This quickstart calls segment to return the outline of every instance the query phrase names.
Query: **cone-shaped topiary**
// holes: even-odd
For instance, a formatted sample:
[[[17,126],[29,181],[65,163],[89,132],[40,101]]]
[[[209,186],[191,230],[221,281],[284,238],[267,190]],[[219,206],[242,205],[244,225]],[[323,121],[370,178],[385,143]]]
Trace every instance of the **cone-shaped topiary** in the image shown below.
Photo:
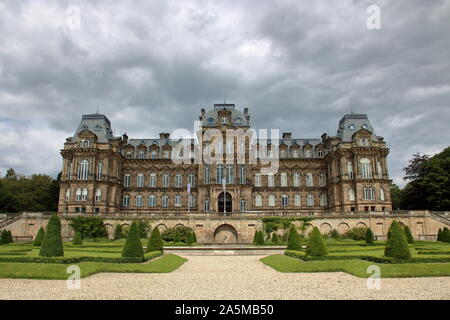
[[[73,239],[72,244],[75,245],[81,245],[83,244],[83,240],[82,239],[81,234],[80,232],[76,232]]]
[[[365,239],[365,243],[369,244],[373,244],[375,239],[374,240],[374,236],[372,230],[369,228],[367,228],[366,233]]]
[[[301,246],[299,236],[297,231],[294,225],[292,225],[289,231],[289,233],[287,243],[287,250],[301,250]]]
[[[122,253],[122,257],[133,257],[142,258],[144,257],[144,253],[142,245],[139,237],[139,233],[136,221],[135,221],[131,224]]]
[[[260,231],[256,230],[254,234],[253,240],[252,243],[256,245],[257,244],[258,232]]]
[[[3,230],[1,234],[0,240],[0,244],[8,244],[8,235],[6,230]]]
[[[306,251],[306,255],[311,256],[323,256],[328,254],[327,248],[326,247],[322,236],[318,228],[314,227],[310,235],[308,242]]]
[[[193,239],[193,243],[197,243],[197,237],[195,231],[192,231]]]
[[[442,240],[441,241],[445,242],[450,243],[450,230],[446,227],[445,226],[442,232],[442,237],[441,235]]]
[[[405,234],[407,242],[410,244],[414,244],[414,239],[411,232],[409,227],[407,226],[405,226],[403,230]]]
[[[265,243],[264,239],[264,235],[262,231],[258,231],[258,234],[256,240],[256,245],[264,245]]]
[[[193,235],[192,232],[188,231],[186,237],[186,244],[188,245],[192,245],[194,241],[193,239]]]
[[[64,252],[63,247],[61,235],[61,226],[59,217],[55,214],[50,217],[50,218],[45,231],[40,250],[39,255],[45,257],[51,257],[64,256]]]
[[[8,243],[13,243],[13,238],[12,234],[10,230],[7,231],[8,237]]]
[[[272,238],[272,242],[275,243],[279,243],[279,238],[277,234],[278,233],[273,233]]]
[[[407,260],[411,258],[411,254],[410,251],[405,234],[398,222],[394,220],[391,225],[388,232],[388,237],[385,248],[385,256],[393,258],[399,260]]]
[[[147,248],[147,252],[154,251],[163,251],[163,242],[158,227],[156,227],[152,230],[151,235],[148,241]]]
[[[42,226],[38,231],[33,241],[33,246],[41,246],[44,235],[44,229]]]
[[[437,237],[437,241],[442,241],[442,231],[444,230],[440,229],[438,231]]]

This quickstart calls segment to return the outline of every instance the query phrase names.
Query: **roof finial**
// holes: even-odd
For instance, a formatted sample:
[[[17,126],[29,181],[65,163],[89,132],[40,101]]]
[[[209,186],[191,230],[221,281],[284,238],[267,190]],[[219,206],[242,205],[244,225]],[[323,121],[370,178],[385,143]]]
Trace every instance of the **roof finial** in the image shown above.
[[[354,114],[353,106],[352,101],[352,96],[350,96],[350,113],[353,114]]]

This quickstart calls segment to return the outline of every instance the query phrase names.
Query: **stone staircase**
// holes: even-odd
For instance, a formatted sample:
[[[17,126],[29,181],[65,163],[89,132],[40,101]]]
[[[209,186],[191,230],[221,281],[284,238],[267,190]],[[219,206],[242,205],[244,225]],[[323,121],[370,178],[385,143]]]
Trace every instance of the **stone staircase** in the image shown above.
[[[1,221],[0,222],[0,229],[2,229],[11,224],[21,219],[22,213],[18,213],[13,215],[12,215]]]
[[[448,226],[450,226],[450,216],[442,214],[439,214],[435,212],[430,212],[430,217],[435,220],[440,222]]]

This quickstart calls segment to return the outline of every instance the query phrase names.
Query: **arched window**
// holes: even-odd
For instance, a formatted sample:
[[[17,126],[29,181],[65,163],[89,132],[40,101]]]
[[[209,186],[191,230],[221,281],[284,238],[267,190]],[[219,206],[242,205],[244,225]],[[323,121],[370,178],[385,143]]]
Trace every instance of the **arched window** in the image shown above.
[[[164,175],[163,173],[163,187],[165,188],[169,187],[169,176],[166,172]]]
[[[280,179],[280,183],[281,187],[287,187],[287,174],[283,172],[282,174],[281,172]]]
[[[157,175],[155,173],[151,173],[150,176],[149,186],[153,188],[156,187],[157,183]]]
[[[301,198],[300,194],[295,194],[294,199],[294,205],[298,207],[301,206]]]
[[[369,159],[365,158],[361,158],[360,161],[360,165],[361,175],[363,179],[371,179],[372,177],[371,163]]]
[[[82,200],[81,198],[82,201],[87,201],[88,196],[88,192],[87,188],[83,188],[82,193],[82,198],[81,196]]]
[[[137,195],[136,198],[136,205],[137,207],[141,207],[143,204],[143,196],[141,195]]]
[[[66,195],[65,199],[66,201],[70,201],[70,193],[71,195],[70,189],[67,189],[66,191]]]
[[[349,191],[349,201],[355,201],[355,193],[353,188],[350,188]]]
[[[151,158],[153,159],[157,159],[158,155],[156,151],[154,149],[151,153]]]
[[[319,186],[321,187],[325,187],[326,185],[326,176],[324,172],[321,172],[319,175]]]
[[[210,202],[207,198],[207,200],[204,200],[203,207],[204,212],[209,212],[210,210]]]
[[[169,151],[167,150],[165,150],[163,154],[164,159],[169,159],[170,155]]]
[[[169,200],[167,195],[163,195],[162,198],[162,207],[168,207],[168,200]]]
[[[306,176],[306,186],[309,187],[313,187],[314,183],[313,185],[313,174],[311,173],[307,173]]]
[[[132,152],[128,151],[127,153],[126,151],[126,158],[131,158],[132,156]]]
[[[275,206],[275,196],[272,194],[268,196],[268,206],[272,207]]]
[[[125,207],[129,206],[129,203],[130,199],[129,195],[124,195],[123,198],[123,202],[122,202]]]
[[[179,173],[177,173],[175,177],[175,187],[179,187],[178,188],[182,187],[182,175]]]
[[[100,189],[96,189],[95,196],[95,200],[96,202],[101,201],[101,191]]]
[[[311,150],[306,150],[305,153],[305,157],[307,158],[311,158],[312,155]]]
[[[97,167],[97,180],[101,180],[102,178],[102,163],[103,162],[99,161]]]
[[[177,194],[175,196],[175,205],[176,207],[180,207],[181,205],[181,195]]]
[[[78,170],[78,179],[81,180],[87,180],[89,175],[89,161],[85,159],[84,159],[80,162]]]
[[[288,196],[286,195],[282,195],[281,198],[281,205],[284,206],[288,206]]]
[[[124,175],[124,187],[130,187],[131,185],[131,175],[127,173],[127,174]]]
[[[143,150],[139,150],[138,153],[138,158],[142,159],[145,158],[145,152]]]
[[[325,194],[321,194],[320,197],[320,205],[323,206],[327,206],[327,195]]]
[[[375,200],[375,191],[374,187],[363,187],[363,200]]]
[[[383,173],[382,169],[382,165],[380,161],[378,161],[377,164],[377,174],[381,176]]]
[[[259,194],[258,193],[255,197],[255,206],[262,206],[262,196]]]
[[[300,187],[300,174],[296,172],[295,174],[294,172],[293,179],[293,186],[296,187]]]
[[[150,195],[149,198],[149,206],[152,207],[156,206],[156,197],[154,195]]]
[[[310,194],[307,197],[307,206],[309,207],[313,207],[314,205],[314,196]]]
[[[144,174],[140,173],[137,176],[137,182],[136,180],[137,184],[136,183],[137,187],[143,187],[144,185]]]
[[[298,158],[299,156],[299,150],[298,149],[294,149],[292,153],[292,155],[294,158]]]
[[[240,211],[242,211],[242,212],[246,210],[246,201],[242,199],[240,201]]]
[[[348,161],[347,164],[347,169],[348,175],[350,179],[353,179],[353,163],[350,161]]]

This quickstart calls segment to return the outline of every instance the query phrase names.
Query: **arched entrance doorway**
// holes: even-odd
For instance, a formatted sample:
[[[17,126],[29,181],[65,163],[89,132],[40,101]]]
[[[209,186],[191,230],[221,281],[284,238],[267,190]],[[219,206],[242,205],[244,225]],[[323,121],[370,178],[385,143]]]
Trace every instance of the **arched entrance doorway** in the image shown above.
[[[214,233],[214,243],[237,243],[238,241],[238,237],[236,229],[232,226],[228,224],[223,224],[216,228],[216,229]]]
[[[224,212],[224,205],[225,207],[225,212],[231,212],[232,210],[232,199],[231,195],[227,192],[221,192],[218,198],[218,212]]]

